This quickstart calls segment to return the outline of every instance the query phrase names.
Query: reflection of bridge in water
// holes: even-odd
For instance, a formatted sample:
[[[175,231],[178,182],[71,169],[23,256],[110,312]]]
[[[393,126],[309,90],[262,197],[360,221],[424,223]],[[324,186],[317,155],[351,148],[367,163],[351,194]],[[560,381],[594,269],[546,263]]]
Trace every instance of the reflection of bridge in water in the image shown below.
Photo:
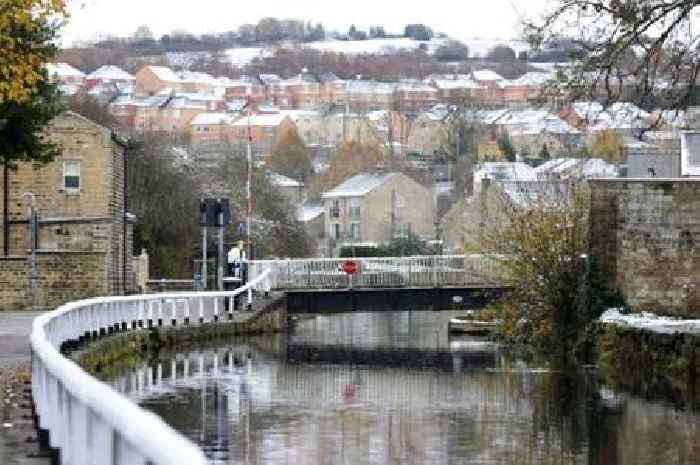
[[[254,404],[265,405],[275,398],[283,398],[295,403],[312,406],[321,401],[328,404],[343,404],[347,402],[347,386],[353,386],[355,400],[392,408],[411,405],[425,405],[437,396],[457,396],[461,401],[481,390],[466,384],[473,383],[474,372],[478,371],[482,377],[494,376],[484,369],[492,368],[496,371],[501,362],[493,348],[484,347],[478,350],[456,351],[440,351],[414,350],[418,358],[444,360],[442,367],[450,370],[437,370],[431,366],[415,364],[416,368],[409,371],[386,369],[390,364],[380,357],[372,364],[372,357],[387,352],[383,349],[364,350],[366,357],[358,364],[351,358],[345,358],[346,363],[341,363],[340,353],[353,354],[340,347],[334,355],[320,355],[329,349],[291,345],[285,363],[278,363],[248,346],[239,346],[218,350],[211,350],[180,355],[169,361],[154,361],[139,366],[128,375],[110,382],[115,389],[137,400],[141,400],[166,395],[180,389],[199,389],[206,385],[218,385],[223,392],[246,394]],[[255,390],[239,388],[255,384]],[[336,363],[326,363],[337,355]],[[462,377],[471,371],[471,376]],[[474,402],[482,398],[477,395]]]

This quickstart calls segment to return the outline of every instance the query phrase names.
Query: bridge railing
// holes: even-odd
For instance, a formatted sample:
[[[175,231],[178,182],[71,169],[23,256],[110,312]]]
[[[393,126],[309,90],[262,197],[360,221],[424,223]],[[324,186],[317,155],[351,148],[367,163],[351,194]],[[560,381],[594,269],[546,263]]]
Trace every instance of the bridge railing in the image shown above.
[[[270,272],[262,272],[247,285],[234,291],[222,292],[178,293],[99,298],[70,303],[37,318],[34,322],[31,337],[33,399],[41,428],[49,431],[50,446],[60,449],[61,463],[74,465],[203,465],[207,463],[201,450],[193,443],[172,429],[157,416],[142,409],[106,385],[82,370],[78,365],[61,354],[61,347],[66,343],[97,335],[127,330],[139,330],[154,326],[176,326],[208,321],[218,321],[220,316],[227,314],[232,319],[236,297],[250,305],[258,292],[270,292]]]
[[[421,256],[401,257],[353,258],[358,264],[358,271],[352,278],[352,286],[362,288],[459,286],[473,284],[499,284],[502,280],[498,264],[499,256],[469,255]],[[251,262],[251,272],[253,277],[258,276],[265,270],[270,272],[271,288],[276,289],[292,290],[297,289],[324,289],[347,288],[351,282],[342,269],[342,264],[350,259],[310,259],[264,260]]]

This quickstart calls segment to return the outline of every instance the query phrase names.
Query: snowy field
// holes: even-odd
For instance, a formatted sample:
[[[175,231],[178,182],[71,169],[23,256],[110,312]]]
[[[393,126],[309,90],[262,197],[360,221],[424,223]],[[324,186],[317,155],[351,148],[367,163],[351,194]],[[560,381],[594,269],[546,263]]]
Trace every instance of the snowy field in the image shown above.
[[[601,316],[600,321],[606,323],[610,323],[639,329],[643,329],[660,333],[691,333],[700,334],[700,320],[685,320],[669,317],[659,316],[652,313],[645,312],[638,314],[624,314],[620,313],[619,309],[609,309]]]
[[[357,41],[330,40],[300,44],[300,46],[321,51],[343,53],[349,55],[372,54],[389,54],[398,50],[416,50],[422,45],[426,46],[428,53],[434,53],[436,49],[451,39],[441,39],[437,38],[430,41],[418,41],[408,38],[387,38],[385,39],[372,39]],[[470,38],[461,41],[469,47],[471,57],[485,57],[490,49],[498,45],[505,45],[513,48],[516,53],[529,50],[528,45],[523,41]],[[234,66],[243,67],[250,63],[256,58],[272,57],[279,46],[271,46],[269,47],[245,47],[228,49],[223,52]],[[193,52],[189,53],[170,53],[166,55],[169,62],[172,66],[181,66],[186,67],[198,57],[210,54],[207,52]]]

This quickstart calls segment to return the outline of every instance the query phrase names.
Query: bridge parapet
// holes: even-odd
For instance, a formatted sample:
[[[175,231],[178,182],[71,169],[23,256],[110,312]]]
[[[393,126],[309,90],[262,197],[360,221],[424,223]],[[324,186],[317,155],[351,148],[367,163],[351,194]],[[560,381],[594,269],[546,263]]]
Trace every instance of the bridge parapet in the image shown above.
[[[227,312],[232,319],[235,298],[239,296],[251,305],[256,292],[270,292],[270,273],[262,272],[247,285],[234,291],[177,293],[98,298],[70,303],[37,318],[34,322],[31,337],[32,363],[32,392],[40,428],[49,431],[49,445],[60,450],[60,463],[75,465],[183,465],[206,465],[205,456],[197,446],[163,422],[159,417],[142,409],[108,386],[85,372],[76,364],[61,354],[61,348],[72,342],[119,331],[140,330],[156,326],[177,326],[217,320]]]
[[[503,273],[499,265],[504,256],[473,254],[468,255],[415,256],[407,257],[352,258],[358,265],[358,272],[350,277],[343,271],[342,266],[347,258],[314,259],[264,260],[251,262],[251,273],[254,278],[269,269],[270,274],[271,288],[277,290],[330,289],[346,288],[350,286],[357,288],[430,287],[464,286],[473,285],[499,285],[503,283]]]

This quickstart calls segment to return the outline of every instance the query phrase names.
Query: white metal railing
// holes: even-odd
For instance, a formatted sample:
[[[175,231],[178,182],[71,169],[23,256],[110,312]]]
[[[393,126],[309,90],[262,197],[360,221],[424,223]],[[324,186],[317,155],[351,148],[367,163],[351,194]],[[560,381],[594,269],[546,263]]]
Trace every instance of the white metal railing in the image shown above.
[[[367,258],[351,258],[270,260],[251,261],[250,270],[252,278],[266,271],[270,273],[271,288],[281,290],[346,288],[351,284],[356,288],[423,287],[458,286],[474,284],[497,285],[502,283],[502,273],[499,266],[500,256],[475,254],[467,255],[423,256]],[[342,268],[343,263],[351,259],[358,263],[358,272],[352,276],[352,283]]]
[[[235,297],[246,298],[248,306],[253,304],[254,291],[270,292],[270,272],[261,272],[247,285],[234,291],[160,294],[119,297],[96,298],[67,304],[35,319],[31,336],[33,399],[41,428],[49,431],[50,446],[60,449],[61,463],[65,465],[202,465],[207,463],[202,452],[197,446],[163,422],[158,416],[144,410],[105,384],[85,372],[76,364],[62,355],[59,350],[64,343],[97,334],[162,325],[187,325],[193,315],[198,322],[217,321],[224,312],[233,317]]]

